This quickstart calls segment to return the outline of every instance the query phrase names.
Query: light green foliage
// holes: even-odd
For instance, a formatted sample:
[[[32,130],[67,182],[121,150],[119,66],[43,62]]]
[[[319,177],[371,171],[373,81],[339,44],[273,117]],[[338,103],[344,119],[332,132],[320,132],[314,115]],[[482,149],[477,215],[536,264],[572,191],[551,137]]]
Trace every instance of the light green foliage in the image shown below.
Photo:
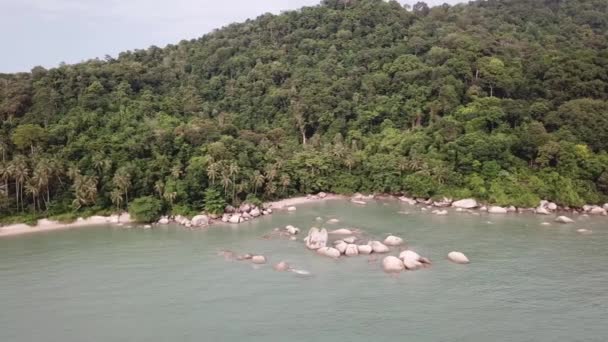
[[[220,192],[213,188],[208,188],[205,192],[205,209],[208,213],[215,214],[219,214],[223,213],[226,205],[225,199],[222,196]]]
[[[144,223],[148,223],[153,222],[159,219],[161,215],[162,209],[162,202],[154,197],[148,196],[136,198],[129,206],[129,213],[132,219],[138,222]]]

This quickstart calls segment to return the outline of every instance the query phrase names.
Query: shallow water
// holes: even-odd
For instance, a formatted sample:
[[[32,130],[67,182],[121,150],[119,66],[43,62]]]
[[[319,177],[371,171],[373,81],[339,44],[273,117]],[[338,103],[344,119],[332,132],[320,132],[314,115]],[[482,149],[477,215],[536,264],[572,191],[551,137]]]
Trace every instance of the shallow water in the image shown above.
[[[528,215],[472,215],[454,212],[442,217],[423,212],[418,208],[396,202],[372,202],[363,208],[340,200],[299,206],[296,213],[280,212],[237,227],[223,226],[194,231],[176,227],[155,228],[151,230],[98,227],[37,234],[0,239],[0,341],[313,341],[386,341],[390,339],[423,341],[608,341],[608,218],[576,217],[577,224],[541,226],[553,218]],[[317,223],[316,216],[340,218],[340,224],[324,224],[328,228],[357,227],[380,239],[390,232],[404,237],[411,248],[434,261],[432,268],[391,277],[381,271],[379,262],[371,263],[363,256],[335,261],[308,252],[300,241],[266,240],[259,238],[274,227],[292,224],[306,230]],[[224,247],[239,252],[261,252],[273,262],[285,260],[297,268],[308,270],[314,275],[305,278],[289,273],[274,272],[269,264],[257,268],[246,262],[226,261],[216,253]],[[464,251],[472,261],[470,265],[455,265],[444,259],[450,250]],[[593,234],[583,235],[576,233],[577,228],[593,229]]]

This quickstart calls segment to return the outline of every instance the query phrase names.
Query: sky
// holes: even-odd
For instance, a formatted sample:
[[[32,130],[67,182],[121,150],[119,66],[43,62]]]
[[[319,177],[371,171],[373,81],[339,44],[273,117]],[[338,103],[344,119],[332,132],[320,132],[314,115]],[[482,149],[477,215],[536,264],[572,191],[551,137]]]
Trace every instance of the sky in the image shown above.
[[[103,58],[106,54],[115,57],[122,51],[147,48],[153,44],[160,47],[187,39],[197,38],[213,30],[234,22],[240,22],[269,12],[274,13],[318,4],[321,0],[116,0],[0,0],[0,45],[3,49],[0,53],[0,73],[28,71],[39,65],[48,68],[58,66],[61,62],[74,63],[93,58]],[[458,0],[428,0],[429,5],[458,2]],[[402,0],[399,2],[412,4],[417,1]]]

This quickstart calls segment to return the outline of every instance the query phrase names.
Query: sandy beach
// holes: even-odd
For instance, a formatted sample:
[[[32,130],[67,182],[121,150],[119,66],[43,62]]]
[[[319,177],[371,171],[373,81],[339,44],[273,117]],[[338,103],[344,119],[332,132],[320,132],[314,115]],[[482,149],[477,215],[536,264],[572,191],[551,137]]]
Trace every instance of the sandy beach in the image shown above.
[[[273,209],[283,209],[292,206],[296,206],[302,204],[310,203],[315,202],[320,202],[330,200],[348,199],[349,197],[341,195],[332,194],[328,194],[323,198],[316,196],[302,196],[289,198],[267,203]]]
[[[117,224],[120,223],[127,223],[132,222],[128,213],[124,213],[120,215],[102,216],[92,216],[88,218],[80,218],[71,223],[63,223],[46,219],[42,219],[38,221],[37,225],[31,226],[24,224],[14,224],[0,227],[0,237],[11,236],[33,233],[42,232],[65,229],[101,225],[111,223]]]

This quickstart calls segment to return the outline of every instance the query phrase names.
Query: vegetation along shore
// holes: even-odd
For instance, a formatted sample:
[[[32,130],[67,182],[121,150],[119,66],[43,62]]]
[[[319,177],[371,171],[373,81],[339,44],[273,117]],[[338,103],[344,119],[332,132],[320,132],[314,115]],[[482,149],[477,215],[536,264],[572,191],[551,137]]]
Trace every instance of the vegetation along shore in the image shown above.
[[[606,1],[578,0],[556,2],[532,1],[477,1],[464,4],[429,7],[421,2],[409,9],[394,1],[368,0],[351,1],[325,0],[320,5],[230,25],[201,37],[160,48],[126,51],[118,56],[48,69],[37,67],[26,73],[0,74],[0,223],[7,224],[25,222],[34,224],[42,217],[70,221],[83,217],[129,211],[134,221],[157,222],[162,216],[194,218],[202,213],[222,219],[225,210],[246,204],[264,212],[263,202],[324,191],[338,194],[369,193],[401,194],[433,204],[472,197],[496,213],[518,208],[545,209],[540,201],[582,213],[599,212],[608,200],[608,26]],[[241,222],[242,213],[231,212],[227,219]]]

